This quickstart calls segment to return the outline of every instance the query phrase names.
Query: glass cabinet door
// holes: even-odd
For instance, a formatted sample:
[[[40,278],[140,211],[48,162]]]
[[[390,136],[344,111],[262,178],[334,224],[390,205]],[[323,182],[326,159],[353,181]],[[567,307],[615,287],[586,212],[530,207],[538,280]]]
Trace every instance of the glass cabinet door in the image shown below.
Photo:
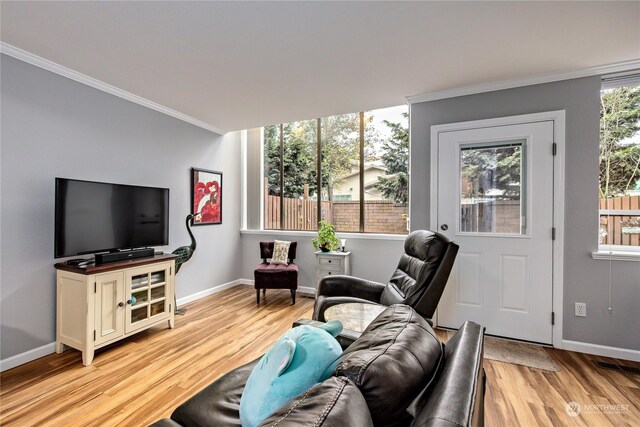
[[[153,268],[155,269],[143,268],[132,270],[127,274],[127,295],[126,308],[127,312],[125,326],[126,333],[142,328],[164,317],[168,317],[171,308],[171,303],[168,299],[169,293],[169,267],[159,268]]]

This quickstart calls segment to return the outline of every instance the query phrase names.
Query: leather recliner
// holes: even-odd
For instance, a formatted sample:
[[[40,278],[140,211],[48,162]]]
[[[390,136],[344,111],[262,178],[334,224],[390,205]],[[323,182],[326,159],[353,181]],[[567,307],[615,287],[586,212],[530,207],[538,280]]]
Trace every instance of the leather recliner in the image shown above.
[[[394,304],[404,304],[413,307],[421,316],[430,321],[435,311],[448,279],[458,251],[459,246],[441,234],[425,230],[418,230],[410,234],[406,239],[404,245],[405,252],[400,258],[398,265],[387,285],[351,276],[332,276],[323,278],[318,286],[313,315],[314,320],[325,321],[324,312],[331,306],[352,302],[381,304],[387,306]]]

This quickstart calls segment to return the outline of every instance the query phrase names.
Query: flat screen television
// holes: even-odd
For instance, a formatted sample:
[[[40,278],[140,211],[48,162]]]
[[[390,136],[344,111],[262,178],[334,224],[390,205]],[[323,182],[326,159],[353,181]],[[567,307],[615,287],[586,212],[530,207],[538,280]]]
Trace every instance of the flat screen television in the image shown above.
[[[61,178],[55,178],[55,217],[54,258],[151,246],[168,245],[169,221],[169,189],[87,181]]]

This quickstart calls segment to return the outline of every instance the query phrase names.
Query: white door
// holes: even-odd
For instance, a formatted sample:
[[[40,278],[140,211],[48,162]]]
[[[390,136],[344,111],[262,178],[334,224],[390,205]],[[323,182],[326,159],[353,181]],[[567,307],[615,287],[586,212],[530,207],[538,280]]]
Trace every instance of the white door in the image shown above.
[[[460,248],[454,267],[438,308],[438,325],[458,329],[466,319],[485,325],[487,334],[552,344],[552,305],[553,149],[554,135],[553,120],[529,123],[497,126],[439,132],[437,139],[438,174],[437,179],[437,230],[459,244]]]

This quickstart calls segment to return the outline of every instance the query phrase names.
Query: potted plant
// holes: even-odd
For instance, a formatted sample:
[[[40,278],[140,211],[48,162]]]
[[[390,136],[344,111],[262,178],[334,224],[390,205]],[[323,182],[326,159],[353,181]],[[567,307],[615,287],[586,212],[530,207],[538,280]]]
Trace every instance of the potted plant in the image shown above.
[[[335,227],[331,224],[326,221],[322,220],[320,223],[320,227],[318,231],[318,237],[313,239],[312,242],[313,245],[316,250],[320,249],[321,251],[326,252],[339,248],[340,243],[335,233]]]

